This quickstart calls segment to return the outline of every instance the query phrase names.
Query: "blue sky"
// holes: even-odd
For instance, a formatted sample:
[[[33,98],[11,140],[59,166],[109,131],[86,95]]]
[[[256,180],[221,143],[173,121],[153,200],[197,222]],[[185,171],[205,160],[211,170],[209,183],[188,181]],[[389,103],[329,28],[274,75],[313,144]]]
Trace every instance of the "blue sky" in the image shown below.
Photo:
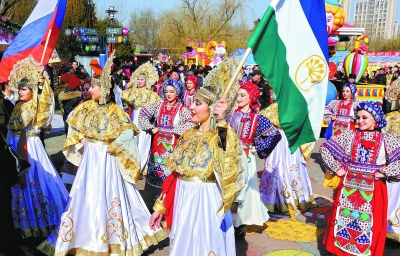
[[[120,20],[127,27],[129,23],[130,12],[136,9],[146,7],[154,8],[156,12],[161,12],[172,8],[177,5],[182,1],[178,0],[129,0],[131,1],[123,0],[93,0],[96,4],[98,13],[105,16],[105,10],[111,5],[115,6],[115,9],[120,11],[116,14],[116,18]],[[243,17],[246,21],[249,26],[253,26],[253,21],[257,19],[257,18],[261,18],[268,7],[271,1],[272,0],[246,0],[245,6],[245,17]],[[400,22],[400,0],[396,0],[396,16],[395,20]],[[352,17],[355,0],[352,0],[350,13]]]

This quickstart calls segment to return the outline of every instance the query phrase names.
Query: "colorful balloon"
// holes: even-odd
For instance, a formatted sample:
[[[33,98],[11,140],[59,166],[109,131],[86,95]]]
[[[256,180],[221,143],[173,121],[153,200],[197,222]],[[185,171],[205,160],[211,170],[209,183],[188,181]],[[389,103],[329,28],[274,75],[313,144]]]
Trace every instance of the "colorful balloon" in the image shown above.
[[[327,89],[326,100],[325,105],[328,105],[332,100],[336,100],[337,95],[337,91],[335,86],[332,82],[328,81],[328,85]]]
[[[368,65],[368,57],[365,55],[359,53],[353,52],[346,56],[343,62],[343,66],[345,70],[347,76],[348,76],[352,73],[356,75],[356,79],[355,82],[358,82],[361,78]]]
[[[127,28],[123,28],[122,30],[122,34],[125,35],[127,35],[129,33],[129,29]]]

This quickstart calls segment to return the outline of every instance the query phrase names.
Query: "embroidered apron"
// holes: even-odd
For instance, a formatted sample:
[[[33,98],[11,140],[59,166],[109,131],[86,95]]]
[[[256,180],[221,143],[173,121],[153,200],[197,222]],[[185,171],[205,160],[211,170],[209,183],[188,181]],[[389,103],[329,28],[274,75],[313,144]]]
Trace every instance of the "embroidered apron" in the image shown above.
[[[177,137],[172,131],[174,127],[174,120],[176,115],[179,114],[183,105],[178,103],[170,109],[167,108],[167,102],[165,101],[161,105],[159,114],[157,120],[157,126],[159,130],[154,136],[153,140],[153,144],[151,150],[151,156],[156,166],[157,165],[166,165],[167,160],[167,156],[171,153],[177,141]],[[157,176],[164,180],[169,173],[164,173],[164,168],[155,168]]]
[[[344,100],[340,100],[338,108],[336,118],[333,125],[333,133],[335,136],[340,134],[345,131],[350,130],[348,129],[354,128],[354,124],[351,121],[352,117],[350,114],[352,110],[353,106],[353,101],[351,100],[346,104],[344,104]]]
[[[357,131],[352,144],[352,154],[351,159],[347,166],[347,173],[344,178],[342,189],[341,187],[339,202],[334,202],[338,205],[336,215],[335,226],[334,230],[336,241],[334,242],[337,247],[346,252],[356,255],[371,255],[370,247],[371,248],[373,232],[373,215],[371,206],[374,192],[374,173],[380,170],[381,165],[376,165],[376,161],[378,156],[382,141],[382,135],[378,132],[374,133],[374,143],[368,142],[371,145],[363,147],[362,132]]]

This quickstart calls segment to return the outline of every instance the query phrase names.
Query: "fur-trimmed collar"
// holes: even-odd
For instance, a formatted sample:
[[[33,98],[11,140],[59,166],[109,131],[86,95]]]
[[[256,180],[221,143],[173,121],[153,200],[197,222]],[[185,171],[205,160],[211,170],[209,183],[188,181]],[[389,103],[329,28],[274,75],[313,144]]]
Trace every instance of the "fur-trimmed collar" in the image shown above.
[[[69,92],[62,92],[58,95],[58,99],[61,101],[70,100],[75,98],[79,98],[82,97],[82,93],[79,91],[71,91]]]

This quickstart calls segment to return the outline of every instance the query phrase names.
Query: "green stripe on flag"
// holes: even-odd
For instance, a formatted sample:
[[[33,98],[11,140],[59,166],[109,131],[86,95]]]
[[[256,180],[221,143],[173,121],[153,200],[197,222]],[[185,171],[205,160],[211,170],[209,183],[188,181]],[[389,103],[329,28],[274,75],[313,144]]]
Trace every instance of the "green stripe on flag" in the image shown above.
[[[301,145],[306,143],[315,141],[315,137],[311,125],[308,114],[308,105],[305,99],[289,75],[289,65],[287,62],[287,53],[285,44],[279,36],[278,31],[278,23],[276,19],[275,10],[270,6],[257,26],[247,43],[248,47],[252,48],[255,61],[259,66],[261,70],[271,85],[277,97],[278,101],[279,118],[280,124],[284,131],[289,143],[289,147],[292,153]]]

